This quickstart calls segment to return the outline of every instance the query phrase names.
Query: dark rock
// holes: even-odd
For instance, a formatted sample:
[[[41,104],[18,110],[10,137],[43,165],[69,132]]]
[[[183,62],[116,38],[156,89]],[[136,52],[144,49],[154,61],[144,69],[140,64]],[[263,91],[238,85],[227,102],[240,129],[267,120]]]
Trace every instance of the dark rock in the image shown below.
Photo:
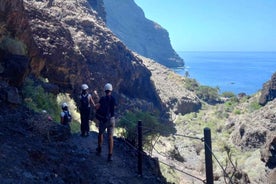
[[[192,112],[196,112],[201,108],[201,104],[198,100],[197,102],[193,99],[189,99],[188,97],[184,97],[180,99],[177,104],[175,113],[186,114]]]
[[[136,162],[132,161],[137,158],[136,151],[121,139],[114,139],[114,161],[112,165],[107,163],[105,158],[94,156],[93,151],[97,141],[97,133],[92,132],[88,138],[83,138],[75,134],[64,140],[68,132],[65,127],[53,122],[49,122],[43,115],[32,112],[24,108],[18,108],[14,110],[10,108],[4,108],[0,105],[0,148],[1,152],[0,157],[0,179],[1,183],[90,183],[128,183],[132,180],[132,183],[149,183],[154,184],[167,183],[161,174],[159,164],[153,159],[147,155],[143,155],[143,177],[137,177],[136,169],[137,167]],[[107,146],[104,145],[103,151],[107,153]],[[133,151],[133,155],[128,152]]]
[[[1,65],[5,67],[3,67],[3,71],[0,75],[4,80],[8,81],[11,85],[16,86],[21,86],[25,78],[28,74],[29,70],[29,58],[23,55],[6,54],[3,59],[3,64]]]
[[[17,105],[22,103],[22,98],[18,91],[19,90],[15,87],[11,86],[6,82],[0,81],[0,100],[4,102],[12,104]]]
[[[170,152],[170,156],[171,158],[183,163],[184,161],[185,163],[185,158],[181,155],[177,146],[174,146],[174,149]]]
[[[266,102],[272,101],[275,97],[276,99],[276,73],[274,73],[269,81],[264,84],[262,89],[260,98],[259,99],[259,104],[264,106],[264,105],[268,103]]]
[[[240,93],[237,95],[238,99],[241,99],[247,96],[246,93],[242,92],[243,93]]]
[[[268,140],[265,145],[261,151],[261,160],[266,163],[266,166],[271,169],[272,169],[276,168],[276,137],[274,136],[275,137],[270,137],[272,138]]]
[[[20,104],[22,103],[22,99],[20,94],[19,96],[18,89],[15,87],[10,87],[7,92],[7,102],[11,103],[12,104]]]
[[[56,141],[64,141],[68,139],[71,135],[70,131],[70,127],[68,126],[56,124],[55,125],[50,127],[48,137],[48,139]]]
[[[59,92],[59,87],[57,85],[49,83],[43,83],[42,86],[45,91],[45,92],[55,94],[53,95],[57,95],[60,91]]]
[[[236,126],[236,128],[232,134],[232,139],[233,143],[241,147],[242,150],[252,150],[257,149],[262,147],[262,146],[266,141],[267,134],[267,130],[263,128],[255,129],[253,128],[255,127],[251,127],[244,124],[243,124],[238,127],[238,129]]]

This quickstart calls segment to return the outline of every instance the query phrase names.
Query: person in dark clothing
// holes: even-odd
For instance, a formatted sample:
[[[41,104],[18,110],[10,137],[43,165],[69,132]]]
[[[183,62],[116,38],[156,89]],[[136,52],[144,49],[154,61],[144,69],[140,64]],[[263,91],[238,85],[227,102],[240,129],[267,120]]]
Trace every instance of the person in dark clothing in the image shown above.
[[[91,94],[88,93],[88,90],[89,88],[87,84],[83,84],[82,87],[82,92],[80,96],[80,106],[79,106],[81,121],[81,127],[80,125],[81,132],[81,136],[84,137],[89,136],[89,130],[90,132],[89,123],[90,108],[93,106],[95,106],[95,104],[92,98]]]
[[[112,161],[113,147],[113,137],[114,133],[115,123],[114,109],[116,105],[115,99],[111,94],[113,89],[111,84],[107,83],[104,87],[104,88],[106,95],[101,97],[99,102],[96,106],[97,111],[96,112],[96,117],[99,121],[99,125],[98,142],[98,147],[96,148],[97,154],[101,154],[103,139],[103,135],[106,129],[107,129],[108,137],[108,161]]]
[[[69,125],[71,121],[72,117],[70,111],[69,111],[67,103],[64,102],[62,105],[62,111],[60,115],[61,119],[60,117],[60,122],[62,125],[66,125],[66,126],[70,127]]]

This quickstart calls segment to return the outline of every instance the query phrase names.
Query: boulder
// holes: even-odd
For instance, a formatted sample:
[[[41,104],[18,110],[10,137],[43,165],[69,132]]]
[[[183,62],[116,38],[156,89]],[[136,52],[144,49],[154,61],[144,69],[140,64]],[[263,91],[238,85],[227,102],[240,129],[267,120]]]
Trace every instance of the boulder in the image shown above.
[[[268,103],[266,102],[272,101],[275,97],[276,99],[276,71],[272,76],[270,80],[264,84],[262,89],[261,91],[261,95],[259,99],[259,104],[264,106],[264,105]]]
[[[270,139],[268,139],[261,151],[261,160],[267,164],[265,165],[271,169],[276,168],[276,136],[271,136]]]

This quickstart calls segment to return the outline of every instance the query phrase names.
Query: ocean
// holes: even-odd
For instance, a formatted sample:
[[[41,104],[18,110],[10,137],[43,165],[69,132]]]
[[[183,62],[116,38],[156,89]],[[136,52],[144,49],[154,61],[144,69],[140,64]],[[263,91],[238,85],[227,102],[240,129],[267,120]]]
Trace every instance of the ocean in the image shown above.
[[[183,76],[188,72],[190,78],[196,79],[201,85],[205,85],[213,87],[219,87],[220,93],[227,92],[232,92],[236,94],[243,92],[249,95],[255,94],[257,92],[261,89],[264,83],[271,79],[272,74],[276,71],[276,52],[178,52],[179,55],[184,59],[185,63],[185,68],[172,68],[175,72]]]

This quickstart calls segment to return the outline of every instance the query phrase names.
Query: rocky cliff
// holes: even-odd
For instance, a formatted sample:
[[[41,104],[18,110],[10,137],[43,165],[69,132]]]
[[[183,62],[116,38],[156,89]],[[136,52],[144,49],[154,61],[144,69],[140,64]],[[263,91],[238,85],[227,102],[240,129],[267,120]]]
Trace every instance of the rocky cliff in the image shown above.
[[[152,104],[161,111],[167,111],[166,105],[157,93],[155,85],[150,78],[152,74],[145,66],[142,61],[129,50],[125,46],[119,39],[115,37],[111,31],[107,29],[103,20],[96,11],[91,8],[91,5],[104,14],[101,1],[91,1],[81,0],[76,3],[58,0],[52,1],[36,1],[32,0],[18,1],[13,1],[1,0],[1,26],[1,71],[0,75],[1,79],[9,84],[15,84],[18,88],[26,76],[30,75],[46,79],[52,85],[56,86],[58,92],[69,92],[74,98],[79,94],[81,83],[87,83],[92,89],[102,92],[102,86],[107,82],[111,82],[114,87],[114,93],[120,101],[121,109],[128,108],[130,104],[135,105],[140,104],[140,108],[147,109]],[[132,99],[143,101],[145,103],[132,103],[128,100],[122,100],[126,97]],[[13,60],[20,57],[25,57],[19,62]],[[184,110],[179,113],[186,113],[188,110]]]
[[[144,14],[143,10],[138,6],[137,6],[133,0],[115,0],[104,0],[104,5],[106,9],[106,15],[107,25],[127,46],[127,47],[143,56],[150,58],[165,66],[170,67],[174,67],[183,66],[184,62],[173,49],[171,45],[168,32],[157,23],[147,19]]]
[[[170,108],[166,104],[170,99],[161,99],[162,95],[157,90],[152,77],[152,73],[141,58],[133,54],[105,25],[104,21],[91,6],[105,14],[99,1],[88,1],[84,0],[72,1],[54,0],[48,1],[26,0],[0,0],[0,126],[0,156],[1,168],[0,181],[6,183],[91,183],[99,179],[97,183],[105,183],[117,181],[127,184],[130,179],[135,183],[161,183],[165,182],[156,164],[150,162],[145,171],[150,173],[144,178],[136,178],[135,163],[129,164],[135,154],[125,151],[126,156],[122,156],[122,150],[118,149],[118,164],[114,164],[111,172],[107,164],[102,171],[99,167],[106,163],[101,159],[96,159],[90,155],[94,152],[94,143],[89,149],[77,148],[84,140],[77,140],[77,142],[70,138],[69,131],[57,123],[51,122],[41,114],[36,113],[22,106],[22,101],[26,100],[22,95],[22,85],[26,78],[30,77],[45,82],[42,86],[49,92],[56,94],[66,92],[76,99],[82,83],[87,83],[91,90],[95,89],[102,93],[105,82],[111,82],[114,87],[114,93],[119,101],[121,113],[128,109],[142,109],[146,111],[158,109],[163,112],[168,112]],[[198,109],[198,99],[191,96],[195,106]],[[176,113],[186,113],[194,108],[184,109]],[[173,106],[177,107],[177,97],[173,97]],[[119,175],[111,174],[121,169]],[[121,164],[127,164],[126,170]],[[124,143],[120,146],[125,148]],[[76,139],[80,139],[77,135]]]
[[[17,62],[11,62],[10,56],[19,54],[28,58],[25,62],[20,65],[12,68],[20,68],[20,81],[22,81],[26,75],[31,74],[45,78],[51,83],[57,85],[62,92],[70,92],[73,96],[78,94],[81,83],[86,83],[93,88],[101,92],[104,83],[110,82],[114,85],[115,93],[120,94],[122,93],[127,96],[147,99],[160,107],[158,96],[154,94],[154,87],[149,79],[151,74],[131,52],[106,28],[102,19],[99,19],[97,13],[91,7],[87,1],[78,1],[78,3],[59,1],[42,2],[38,1],[26,0],[23,7],[22,1],[2,1],[1,5],[2,9],[2,26],[1,59],[1,67],[2,69],[1,78],[11,84],[13,83],[9,66]],[[143,87],[146,90],[139,90]],[[16,85],[20,85],[17,81]]]

